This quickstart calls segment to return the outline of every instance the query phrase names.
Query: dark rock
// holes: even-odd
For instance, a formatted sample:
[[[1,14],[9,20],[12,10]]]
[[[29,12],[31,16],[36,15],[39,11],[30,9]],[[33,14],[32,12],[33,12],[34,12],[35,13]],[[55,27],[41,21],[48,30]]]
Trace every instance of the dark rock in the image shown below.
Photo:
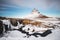
[[[15,19],[11,19],[10,22],[13,26],[17,26],[18,24],[17,20]]]
[[[4,22],[0,21],[0,36],[2,36],[3,32],[3,23]]]

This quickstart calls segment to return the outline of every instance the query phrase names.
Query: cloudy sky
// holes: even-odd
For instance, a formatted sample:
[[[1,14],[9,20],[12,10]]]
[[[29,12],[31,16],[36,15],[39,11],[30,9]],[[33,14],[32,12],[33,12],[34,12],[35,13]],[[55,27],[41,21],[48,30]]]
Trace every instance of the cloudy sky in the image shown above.
[[[32,9],[36,8],[37,9],[38,9],[40,13],[48,16],[60,17],[60,0],[0,0],[0,16],[11,17],[21,17],[26,16],[26,15],[31,13]]]

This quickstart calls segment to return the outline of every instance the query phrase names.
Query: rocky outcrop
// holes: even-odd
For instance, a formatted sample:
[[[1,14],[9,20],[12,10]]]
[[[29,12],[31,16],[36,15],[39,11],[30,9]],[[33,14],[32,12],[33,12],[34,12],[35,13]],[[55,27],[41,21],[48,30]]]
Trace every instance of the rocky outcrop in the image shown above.
[[[10,19],[10,23],[14,26],[17,26],[18,24],[16,19]]]

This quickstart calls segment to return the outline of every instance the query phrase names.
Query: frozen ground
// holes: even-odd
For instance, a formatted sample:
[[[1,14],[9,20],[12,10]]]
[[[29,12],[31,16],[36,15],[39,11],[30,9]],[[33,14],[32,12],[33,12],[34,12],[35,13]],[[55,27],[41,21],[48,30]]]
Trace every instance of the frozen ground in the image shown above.
[[[10,31],[4,35],[4,36],[0,38],[0,40],[60,40],[60,29],[58,28],[54,29],[53,29],[51,34],[47,35],[46,37],[42,37],[40,36],[36,38],[35,36],[31,36],[28,38],[23,36],[26,36],[26,34],[21,33],[21,32],[16,30],[12,31]],[[48,21],[50,22],[45,21],[45,23],[43,23],[48,25],[49,22],[55,24],[55,25],[59,25],[60,28],[60,24],[56,24],[56,23],[60,23],[60,21],[56,21],[52,22],[54,21]],[[9,24],[9,22],[8,21],[4,21],[4,23]],[[21,26],[20,24],[19,26]],[[27,27],[26,26],[26,28],[27,28]]]
[[[0,38],[0,40],[60,40],[60,29],[55,29],[51,31],[53,32],[45,37],[37,37],[37,38],[33,36],[30,36],[29,38],[23,37],[26,35],[24,34],[23,34],[19,31],[15,30],[13,31],[9,31],[4,37]]]

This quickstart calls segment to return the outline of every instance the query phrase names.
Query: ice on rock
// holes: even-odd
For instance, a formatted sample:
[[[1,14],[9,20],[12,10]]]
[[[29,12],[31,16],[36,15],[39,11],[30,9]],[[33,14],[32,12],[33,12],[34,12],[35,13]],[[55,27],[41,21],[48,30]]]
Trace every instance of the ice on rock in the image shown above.
[[[18,22],[18,28],[20,28],[25,25],[21,24]]]
[[[27,25],[22,29],[25,30],[27,32],[31,32],[33,29],[32,25]],[[28,31],[28,29],[29,29],[29,30]]]
[[[2,20],[3,24],[7,25],[11,23],[10,22],[9,20]]]
[[[19,29],[18,26],[13,26],[11,23],[11,29]]]

